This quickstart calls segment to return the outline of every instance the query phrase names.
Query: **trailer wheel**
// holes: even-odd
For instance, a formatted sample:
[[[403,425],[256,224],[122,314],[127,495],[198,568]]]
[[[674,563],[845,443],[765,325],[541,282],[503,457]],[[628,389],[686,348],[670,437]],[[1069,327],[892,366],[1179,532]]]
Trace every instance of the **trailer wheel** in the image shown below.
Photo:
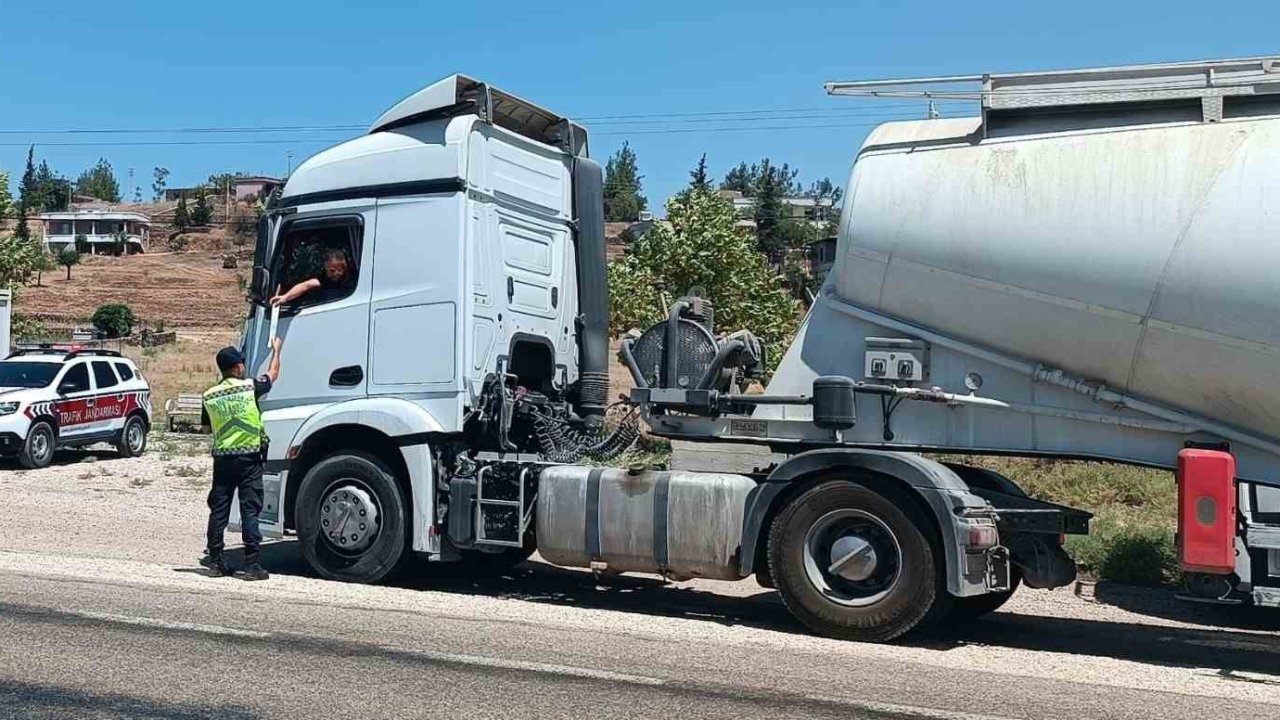
[[[768,540],[769,569],[786,606],[799,621],[818,634],[836,638],[876,642],[889,641],[938,616],[948,597],[944,578],[937,565],[934,548],[926,534],[926,519],[909,504],[899,504],[853,481],[826,481],[804,492],[782,509],[773,523]]]
[[[406,500],[392,470],[374,456],[361,453],[342,453],[322,460],[308,471],[299,489],[295,513],[298,537],[304,557],[317,573],[327,579],[361,583],[376,583],[392,573],[407,554]]]
[[[952,607],[945,619],[947,623],[963,622],[976,619],[991,613],[1003,606],[1014,594],[1020,583],[1020,575],[1016,572],[1012,572],[1010,579],[1010,589],[1006,591],[988,593],[976,596],[954,598]]]

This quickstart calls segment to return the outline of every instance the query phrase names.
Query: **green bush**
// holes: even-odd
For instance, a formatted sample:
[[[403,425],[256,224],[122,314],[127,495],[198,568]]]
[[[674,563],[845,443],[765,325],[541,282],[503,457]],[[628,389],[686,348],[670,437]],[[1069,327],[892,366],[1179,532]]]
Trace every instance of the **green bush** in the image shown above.
[[[1179,570],[1172,524],[1158,524],[1126,516],[1132,513],[1104,511],[1095,516],[1088,536],[1068,536],[1066,548],[1083,572],[1098,579],[1141,585],[1155,585],[1178,580]]]
[[[753,240],[737,226],[732,203],[705,188],[693,188],[667,202],[667,223],[657,223],[633,245],[629,254],[608,266],[608,277],[612,308],[611,331],[615,337],[633,328],[644,329],[668,316],[664,301],[672,301],[695,287],[701,287],[714,306],[717,332],[728,333],[747,328],[767,344],[770,370],[777,365],[798,324],[800,308],[762,255],[756,251]]]
[[[110,338],[116,338],[129,335],[136,320],[129,306],[121,304],[109,304],[99,307],[93,314],[91,321],[96,328]]]

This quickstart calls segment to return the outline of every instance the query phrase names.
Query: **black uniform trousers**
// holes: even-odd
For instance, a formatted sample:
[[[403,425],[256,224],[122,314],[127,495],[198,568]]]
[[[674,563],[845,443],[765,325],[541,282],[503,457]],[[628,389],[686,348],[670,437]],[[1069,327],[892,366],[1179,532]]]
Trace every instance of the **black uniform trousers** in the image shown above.
[[[208,497],[210,513],[207,536],[207,548],[211,556],[220,557],[224,547],[224,533],[228,524],[232,500],[238,491],[242,536],[246,564],[258,563],[262,536],[259,527],[259,515],[263,506],[263,452],[241,455],[219,456],[214,458],[212,487]]]

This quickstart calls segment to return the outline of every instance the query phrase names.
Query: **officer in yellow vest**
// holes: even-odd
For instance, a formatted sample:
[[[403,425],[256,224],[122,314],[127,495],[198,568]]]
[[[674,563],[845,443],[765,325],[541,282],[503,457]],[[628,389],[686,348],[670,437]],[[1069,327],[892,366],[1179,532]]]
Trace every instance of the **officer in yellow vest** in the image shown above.
[[[263,505],[263,469],[266,451],[266,440],[257,400],[269,391],[279,375],[282,340],[276,337],[272,342],[272,355],[266,374],[254,379],[246,378],[245,358],[239,349],[230,346],[218,352],[216,361],[224,379],[203,393],[204,406],[213,427],[213,479],[208,501],[210,512],[207,531],[207,551],[199,562],[215,576],[231,575],[223,557],[224,537],[233,498],[238,492],[245,565],[235,576],[247,580],[266,580],[269,574],[261,566],[259,557],[261,540],[258,517]]]

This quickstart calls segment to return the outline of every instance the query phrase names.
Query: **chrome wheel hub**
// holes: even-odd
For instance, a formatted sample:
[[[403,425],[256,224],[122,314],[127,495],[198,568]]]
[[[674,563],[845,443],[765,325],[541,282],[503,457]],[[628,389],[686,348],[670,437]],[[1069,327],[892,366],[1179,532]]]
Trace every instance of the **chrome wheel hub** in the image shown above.
[[[127,432],[126,441],[131,451],[136,452],[141,451],[144,438],[143,428],[140,422],[134,422],[129,425]]]
[[[379,512],[377,503],[371,493],[366,489],[348,481],[339,481],[328,490],[321,501],[320,512],[320,533],[337,550],[347,553],[360,553],[372,545],[379,531]]]
[[[852,607],[862,607],[881,601],[896,587],[901,572],[901,550],[896,537],[884,522],[872,514],[856,509],[841,509],[827,513],[816,520],[806,534],[804,542],[804,567],[807,578],[819,592],[833,602]]]
[[[50,438],[46,433],[38,432],[31,438],[32,450],[32,455],[36,458],[42,460],[49,455],[51,448]]]

